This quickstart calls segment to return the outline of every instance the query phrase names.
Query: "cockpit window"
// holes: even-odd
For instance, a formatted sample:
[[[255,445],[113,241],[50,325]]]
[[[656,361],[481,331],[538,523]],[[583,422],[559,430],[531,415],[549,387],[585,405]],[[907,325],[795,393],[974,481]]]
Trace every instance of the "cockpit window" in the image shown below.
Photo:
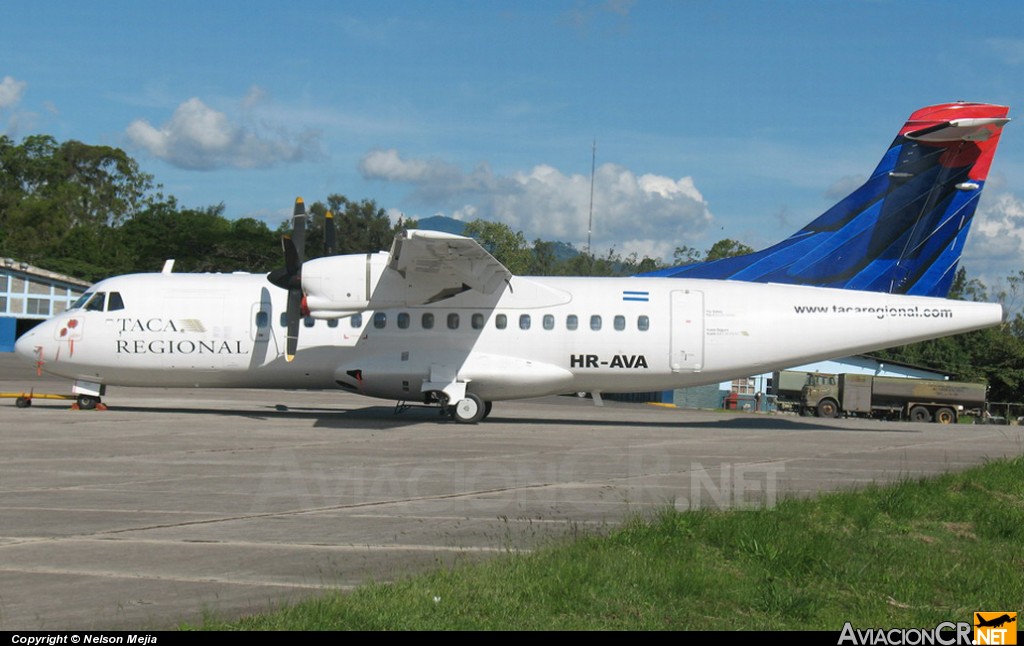
[[[86,292],[79,297],[67,310],[72,310],[77,309],[83,307],[84,304],[91,299],[95,292]]]
[[[106,296],[105,292],[97,292],[85,305],[85,311],[104,311],[104,307]]]
[[[119,292],[110,292],[108,298],[107,307],[107,311],[115,311],[124,309],[124,304],[121,296]]]
[[[116,311],[126,309],[123,300],[119,292],[110,292],[109,295],[104,292],[86,292],[79,297],[67,310],[84,309],[87,311]]]

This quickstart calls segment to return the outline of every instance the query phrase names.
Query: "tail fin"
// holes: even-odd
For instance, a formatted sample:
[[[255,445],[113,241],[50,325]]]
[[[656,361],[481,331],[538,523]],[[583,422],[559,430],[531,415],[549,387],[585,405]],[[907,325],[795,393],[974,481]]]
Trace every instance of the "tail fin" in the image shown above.
[[[650,272],[646,276],[709,278],[835,287],[847,289],[945,297],[950,289],[965,241],[1003,127],[1008,121],[1008,107],[988,104],[958,102],[927,107],[913,112],[866,183],[794,235],[769,248],[746,255]]]

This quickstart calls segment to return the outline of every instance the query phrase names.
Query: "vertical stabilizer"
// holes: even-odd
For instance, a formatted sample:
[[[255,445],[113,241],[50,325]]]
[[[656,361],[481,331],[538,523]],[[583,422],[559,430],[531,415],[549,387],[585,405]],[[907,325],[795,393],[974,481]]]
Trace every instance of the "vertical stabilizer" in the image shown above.
[[[644,275],[653,276],[708,278],[821,286],[892,293],[943,297],[947,295],[1004,125],[1008,122],[1008,107],[989,104],[958,102],[925,107],[911,114],[867,182],[791,237],[769,248],[747,255],[666,269]]]

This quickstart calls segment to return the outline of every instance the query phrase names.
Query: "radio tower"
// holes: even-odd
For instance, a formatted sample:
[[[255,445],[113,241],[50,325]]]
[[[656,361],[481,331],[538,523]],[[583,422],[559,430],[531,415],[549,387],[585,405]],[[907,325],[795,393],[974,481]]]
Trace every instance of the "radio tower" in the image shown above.
[[[587,243],[587,253],[592,256],[591,245],[592,234],[593,216],[594,184],[596,160],[596,138],[594,138],[592,146],[592,170],[591,175],[590,198]]]

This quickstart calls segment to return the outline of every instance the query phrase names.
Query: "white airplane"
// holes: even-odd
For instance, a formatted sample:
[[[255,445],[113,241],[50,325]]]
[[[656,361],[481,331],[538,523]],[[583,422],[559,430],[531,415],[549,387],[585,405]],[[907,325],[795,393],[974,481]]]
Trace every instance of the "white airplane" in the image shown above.
[[[121,276],[99,281],[70,308],[20,337],[15,350],[46,372],[72,379],[80,408],[95,408],[108,385],[346,390],[374,397],[439,405],[458,422],[476,423],[489,414],[492,402],[583,391],[594,393],[651,391],[713,383],[826,358],[854,354],[998,325],[1005,317],[1001,305],[906,294],[947,289],[951,276],[1009,109],[986,104],[956,103],[922,109],[912,115],[865,186],[786,241],[741,260],[731,259],[721,276],[694,278],[667,275],[623,278],[515,277],[473,239],[434,231],[408,230],[397,235],[389,252],[333,256],[302,262],[305,210],[297,199],[293,236],[284,240],[286,267],[268,274],[174,274],[170,272]],[[743,280],[722,280],[753,268],[771,267]],[[700,269],[713,276],[720,265],[705,263]],[[857,281],[876,291],[849,288]]]

